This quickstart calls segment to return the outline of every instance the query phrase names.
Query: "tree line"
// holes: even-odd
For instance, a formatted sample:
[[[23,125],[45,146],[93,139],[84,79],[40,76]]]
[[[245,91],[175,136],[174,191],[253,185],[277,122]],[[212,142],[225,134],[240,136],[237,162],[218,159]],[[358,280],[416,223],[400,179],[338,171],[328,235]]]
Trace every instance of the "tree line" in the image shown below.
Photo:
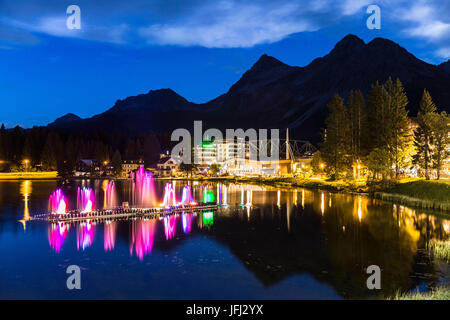
[[[108,132],[100,130],[92,131],[66,132],[45,127],[35,127],[26,130],[19,127],[7,130],[3,124],[0,129],[0,171],[4,172],[25,171],[53,171],[57,170],[60,176],[70,176],[73,172],[80,159],[94,159],[102,163],[109,163],[118,168],[123,159],[144,159],[146,163],[151,163],[157,160],[162,148],[166,148],[168,139],[165,135],[151,132],[130,138],[115,132]]]
[[[400,79],[393,81],[390,77],[383,85],[378,82],[372,85],[366,99],[360,90],[352,90],[349,94],[346,104],[339,95],[335,95],[328,104],[329,115],[326,119],[320,151],[314,156],[313,163],[323,163],[323,169],[331,179],[338,179],[352,176],[355,166],[367,168],[372,178],[397,178],[407,170],[416,166],[426,178],[430,180],[430,169],[436,170],[438,180],[445,160],[449,155],[448,151],[449,139],[449,117],[444,110],[439,114],[428,90],[424,90],[420,103],[417,119],[408,118],[408,100]]]

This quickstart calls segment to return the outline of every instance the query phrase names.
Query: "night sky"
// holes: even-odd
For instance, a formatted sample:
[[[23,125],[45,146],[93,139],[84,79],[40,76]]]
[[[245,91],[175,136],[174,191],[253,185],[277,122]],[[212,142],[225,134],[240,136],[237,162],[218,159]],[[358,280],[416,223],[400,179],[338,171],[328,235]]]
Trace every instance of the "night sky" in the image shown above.
[[[227,91],[231,85],[265,53],[291,65],[305,66],[315,58],[327,54],[339,40],[349,33],[355,34],[367,42],[376,37],[388,38],[398,43],[419,58],[435,65],[450,59],[450,0],[438,1],[367,1],[363,0],[329,1],[320,0],[298,1],[162,0],[147,1],[139,0],[78,1],[70,2],[54,0],[1,0],[0,6],[0,123],[5,123],[6,127],[44,125],[69,112],[86,118],[107,110],[119,99],[161,88],[171,88],[191,102],[205,102]],[[81,7],[81,30],[69,30],[66,26],[66,9],[71,3]],[[375,3],[381,7],[381,30],[370,30],[366,27],[367,7]]]

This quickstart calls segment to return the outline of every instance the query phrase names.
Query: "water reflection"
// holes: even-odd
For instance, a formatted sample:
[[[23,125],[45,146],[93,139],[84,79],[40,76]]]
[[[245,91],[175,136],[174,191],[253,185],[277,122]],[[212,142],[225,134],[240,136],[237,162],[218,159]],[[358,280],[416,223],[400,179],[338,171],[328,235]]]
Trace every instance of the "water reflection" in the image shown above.
[[[115,221],[108,221],[104,223],[104,250],[106,251],[110,251],[114,249],[115,245],[117,222]]]
[[[81,250],[80,249],[84,250],[92,245],[94,238],[94,226],[91,222],[87,221],[89,222],[85,222],[78,224],[76,230],[77,230],[76,234],[77,242],[77,250]]]
[[[175,235],[177,218],[177,215],[171,215],[169,216],[165,216],[164,219],[164,228],[166,240],[172,239]]]
[[[32,183],[30,180],[26,180],[22,182],[21,181],[20,189],[20,193],[23,197],[24,205],[24,209],[23,218],[19,221],[23,226],[24,232],[26,229],[26,222],[30,220],[30,216],[28,204],[29,200],[29,196],[32,192]]]
[[[60,224],[52,224],[49,226],[48,235],[49,243],[52,249],[56,252],[60,252],[63,245],[66,237],[67,237],[67,232],[69,228],[69,226],[68,225]]]
[[[190,214],[184,213],[182,215],[182,221],[183,231],[186,235],[187,234],[191,232],[191,228],[193,216],[193,214],[189,213]]]
[[[149,220],[136,220],[131,223],[132,230],[131,234],[130,245],[130,255],[133,255],[133,248],[134,248],[136,255],[139,259],[139,260],[143,260],[144,256],[150,254],[152,250],[155,236],[156,224],[157,223],[155,219],[151,219]]]
[[[214,202],[219,205],[218,210],[202,212],[197,214],[185,213],[146,220],[112,221],[99,228],[99,238],[103,229],[103,247],[100,240],[100,251],[121,250],[118,241],[125,241],[131,256],[135,256],[141,261],[154,250],[168,250],[181,244],[184,240],[195,241],[197,235],[203,235],[226,246],[264,286],[272,286],[294,275],[307,273],[314,278],[331,286],[342,296],[350,298],[384,296],[419,286],[431,286],[438,281],[439,274],[426,250],[431,239],[445,239],[449,237],[450,222],[425,212],[398,205],[393,205],[359,195],[338,194],[304,189],[293,190],[250,185],[220,184],[194,184],[188,189],[167,187],[168,201],[173,201],[174,197],[183,200]],[[94,224],[75,225],[78,251],[94,246]],[[382,290],[378,292],[368,291],[365,285],[367,277],[365,270],[371,264],[379,265],[383,271]],[[50,225],[49,230],[49,242],[52,249],[58,253],[70,244],[63,245],[69,229],[60,225]],[[106,190],[120,188],[129,185],[121,184],[111,187],[110,182],[102,184],[104,202],[109,202]],[[162,192],[165,184],[160,184],[158,190]],[[128,192],[120,189],[124,195]]]

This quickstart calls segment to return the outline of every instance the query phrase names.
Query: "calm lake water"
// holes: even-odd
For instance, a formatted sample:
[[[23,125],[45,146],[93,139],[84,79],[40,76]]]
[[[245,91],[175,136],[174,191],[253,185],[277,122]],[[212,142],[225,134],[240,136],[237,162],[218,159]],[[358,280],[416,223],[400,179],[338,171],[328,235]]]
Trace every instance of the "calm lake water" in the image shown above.
[[[48,198],[58,185],[57,181],[1,181],[0,189],[0,298],[5,299],[230,299],[324,299],[383,298],[396,292],[414,289],[423,291],[450,280],[449,266],[427,255],[427,247],[431,239],[447,239],[450,234],[450,221],[425,212],[364,197],[301,189],[281,189],[250,185],[190,183],[196,201],[201,201],[202,191],[207,188],[213,192],[214,199],[224,205],[214,212],[181,215],[158,219],[63,225],[52,225],[44,221],[28,221],[30,215],[47,212]],[[102,208],[112,201],[118,204],[131,200],[130,181],[118,181],[112,190],[107,188],[107,180],[73,181],[62,187],[70,206],[76,205],[77,187],[87,186],[95,190],[96,208]],[[81,269],[81,290],[68,290],[66,286],[66,268],[70,265],[79,265]],[[378,265],[381,269],[381,290],[368,290],[366,268],[370,265]],[[155,181],[155,195],[161,201],[166,182]],[[177,181],[175,187],[178,199],[184,183]]]

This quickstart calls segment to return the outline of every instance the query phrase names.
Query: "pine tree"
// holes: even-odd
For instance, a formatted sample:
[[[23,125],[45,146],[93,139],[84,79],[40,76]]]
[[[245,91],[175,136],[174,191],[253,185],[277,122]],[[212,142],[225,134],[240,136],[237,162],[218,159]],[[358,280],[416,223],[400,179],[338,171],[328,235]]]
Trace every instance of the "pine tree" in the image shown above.
[[[365,154],[365,146],[364,135],[367,129],[367,121],[366,106],[363,94],[360,90],[353,91],[353,90],[349,93],[348,104],[348,111],[350,127],[351,143],[351,154],[354,162],[361,161],[361,159]]]
[[[326,169],[327,171],[333,179],[337,179],[351,166],[350,145],[350,126],[348,116],[342,98],[336,94],[328,105],[329,114],[325,122],[326,126],[326,135],[324,135],[324,140],[321,146],[321,154],[326,164]]]
[[[439,114],[435,114],[432,121],[432,135],[433,149],[432,151],[433,167],[437,172],[437,179],[440,180],[440,172],[442,168],[444,160],[449,156],[448,145],[449,147],[450,141],[449,134],[450,118],[445,111],[444,111]]]
[[[390,97],[390,107],[389,111],[390,115],[388,123],[390,126],[387,131],[390,135],[388,137],[387,146],[393,163],[395,167],[395,175],[398,179],[399,172],[405,156],[409,155],[404,151],[408,150],[408,146],[410,145],[411,137],[409,133],[409,124],[408,111],[405,109],[408,104],[408,100],[401,83],[398,77],[395,84],[390,77],[386,82],[385,87]]]
[[[25,159],[32,162],[30,164],[31,166],[34,162],[33,155],[33,151],[32,138],[31,134],[28,134],[26,137],[25,142],[22,153],[22,159],[25,160]]]
[[[417,151],[413,158],[413,163],[417,164],[424,168],[426,180],[430,179],[429,173],[429,169],[431,160],[431,148],[432,136],[433,120],[436,108],[428,91],[424,90],[422,98],[420,102],[418,116],[417,118],[419,127],[414,131],[414,143],[416,147]]]
[[[46,142],[43,149],[41,156],[41,160],[42,166],[44,170],[57,170],[58,166],[64,159],[64,149],[61,141],[59,137],[56,133],[50,132],[47,136]]]
[[[113,166],[114,172],[115,175],[118,176],[122,173],[122,159],[119,151],[117,149],[114,154],[112,159],[111,164]]]
[[[2,123],[0,130],[0,161],[8,159],[7,158],[7,148],[6,141],[7,141],[5,125],[3,124]]]
[[[368,132],[367,136],[368,142],[368,149],[371,150],[378,148],[382,149],[387,148],[390,140],[391,132],[391,124],[390,111],[391,99],[387,91],[383,86],[376,82],[375,85],[372,85],[369,93],[368,102]]]

